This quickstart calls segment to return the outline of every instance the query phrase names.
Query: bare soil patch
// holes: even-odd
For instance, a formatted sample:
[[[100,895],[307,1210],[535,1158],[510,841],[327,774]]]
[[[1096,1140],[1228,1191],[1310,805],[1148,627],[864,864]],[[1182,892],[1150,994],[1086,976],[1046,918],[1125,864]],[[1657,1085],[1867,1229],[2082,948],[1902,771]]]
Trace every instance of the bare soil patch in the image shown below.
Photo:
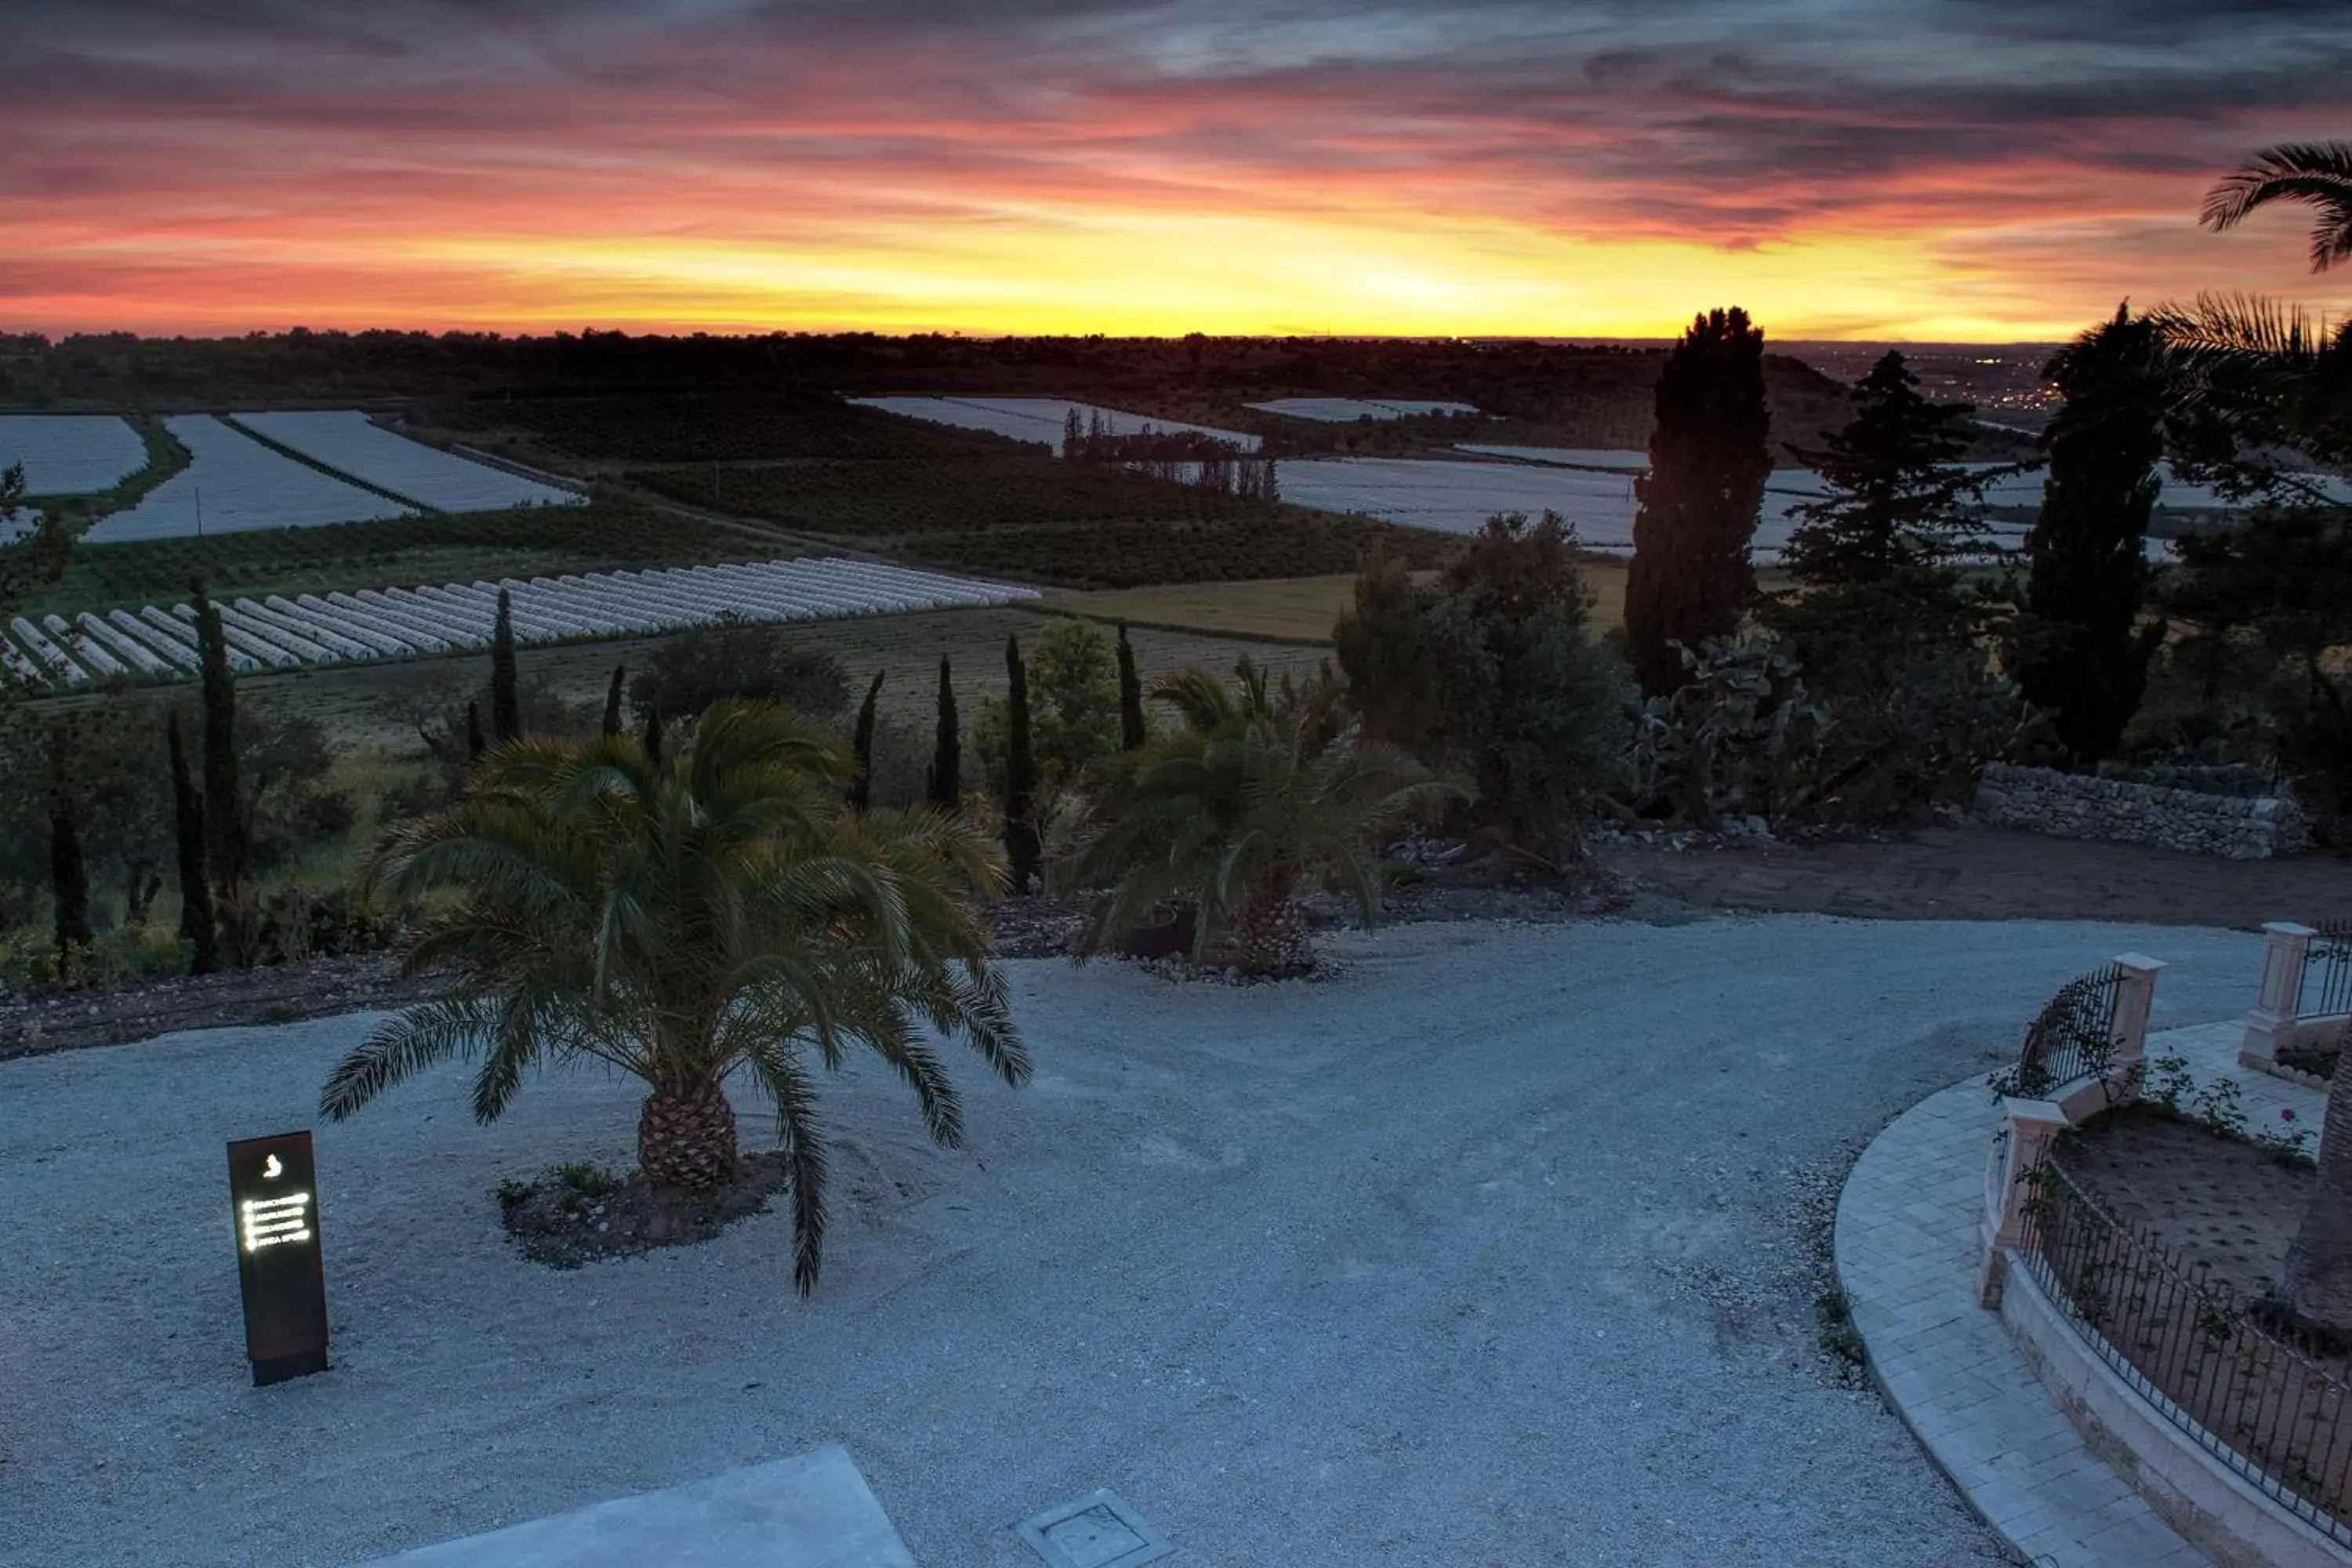
[[[2140,1105],[2117,1110],[2075,1136],[2063,1163],[2083,1187],[2116,1219],[2144,1226],[2155,1238],[2251,1300],[2269,1293],[2279,1281],[2288,1247],[2311,1194],[2315,1175],[2251,1145]]]
[[[321,959],[205,976],[182,976],[123,986],[68,992],[0,1004],[0,1059],[149,1038],[182,1030],[289,1022],[349,1012],[404,1005],[431,993],[430,980],[400,978],[389,956],[378,954]]]
[[[2140,846],[2070,840],[1971,825],[1927,827],[1885,837],[1680,848],[1621,844],[1598,849],[1600,864],[1654,892],[1700,907],[1899,919],[1951,920],[2057,919],[2252,930],[2268,921],[2329,914],[2341,907],[2352,862],[2332,851],[2265,861],[2234,861]]]
[[[656,1185],[640,1173],[619,1173],[586,1163],[554,1167],[534,1181],[505,1184],[498,1193],[502,1223],[520,1251],[535,1261],[558,1268],[576,1268],[599,1258],[641,1255],[657,1248],[707,1241],[731,1225],[766,1209],[772,1198],[789,1185],[789,1172],[781,1152],[767,1150],[740,1159],[732,1178],[701,1193]]]

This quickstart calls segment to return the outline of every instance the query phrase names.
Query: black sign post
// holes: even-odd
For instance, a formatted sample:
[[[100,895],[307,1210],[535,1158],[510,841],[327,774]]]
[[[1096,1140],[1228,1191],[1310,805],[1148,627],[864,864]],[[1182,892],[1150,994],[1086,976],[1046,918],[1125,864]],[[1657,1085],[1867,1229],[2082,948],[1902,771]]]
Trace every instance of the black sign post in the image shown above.
[[[311,1137],[306,1131],[231,1142],[227,1146],[247,1351],[257,1387],[326,1370],[328,1331]]]

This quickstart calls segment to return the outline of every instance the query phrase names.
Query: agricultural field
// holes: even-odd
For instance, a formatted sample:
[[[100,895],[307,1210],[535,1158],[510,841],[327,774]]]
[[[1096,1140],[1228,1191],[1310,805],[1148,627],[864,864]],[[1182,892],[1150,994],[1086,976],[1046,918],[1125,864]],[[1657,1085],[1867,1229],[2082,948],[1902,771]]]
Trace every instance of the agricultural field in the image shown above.
[[[192,576],[202,574],[215,596],[285,595],[375,586],[554,574],[593,570],[750,561],[794,555],[799,548],[756,533],[602,500],[586,507],[441,515],[294,530],[77,545],[61,582],[36,591],[26,602],[26,614],[74,613],[184,597]]]
[[[914,419],[993,434],[1025,442],[1043,442],[1059,451],[1069,415],[1075,412],[1083,426],[1100,421],[1111,435],[1129,436],[1149,432],[1201,434],[1252,452],[1258,449],[1261,438],[1249,432],[1138,415],[1095,404],[1051,398],[950,396],[883,396],[851,399],[856,405]]]
[[[713,463],[765,460],[862,461],[892,459],[937,461],[1019,453],[1024,445],[983,433],[901,419],[828,397],[719,395],[444,399],[414,409],[411,426],[485,448],[580,468],[623,464]]]
[[[137,431],[122,418],[110,416],[38,415],[0,415],[0,471],[18,463],[24,466],[27,493],[37,497],[79,495],[110,489],[147,464],[147,448]]]
[[[802,530],[843,537],[886,539],[947,531],[978,531],[1111,519],[1180,521],[1242,515],[1270,521],[1278,508],[1108,468],[1066,464],[1059,459],[1015,453],[937,461],[817,462],[737,467],[697,465],[628,469],[624,481],[700,508],[774,521]]]
[[[1213,635],[1307,643],[1328,643],[1339,615],[1352,604],[1356,574],[1350,572],[1319,576],[1219,584],[1184,584],[1050,595],[1035,601],[1031,607],[1102,621]],[[1582,560],[1586,581],[1594,596],[1593,625],[1603,633],[1622,623],[1627,564],[1622,558],[1589,554]],[[1778,574],[1760,574],[1769,587],[1782,585]]]
[[[794,628],[793,644],[839,657],[855,691],[877,672],[887,676],[877,706],[896,767],[919,782],[932,740],[939,660],[950,658],[960,709],[968,721],[982,701],[1005,690],[1004,639],[1012,634],[1026,644],[1052,620],[1021,606],[922,611],[804,623]],[[341,743],[408,760],[419,752],[415,727],[424,711],[478,694],[487,679],[487,658],[465,653],[398,664],[350,664],[253,675],[239,679],[240,700],[292,705],[319,717]],[[523,648],[518,668],[528,702],[533,693],[583,713],[600,708],[615,665],[641,670],[664,638],[640,637]],[[1192,664],[1226,672],[1244,655],[1276,669],[1310,668],[1328,650],[1269,644],[1235,637],[1139,627],[1130,636],[1144,679]],[[877,754],[877,773],[888,764]]]
[[[754,621],[803,621],[966,605],[992,605],[1034,595],[1033,591],[843,558],[800,560],[425,585],[215,601],[233,665],[247,670],[434,655],[487,647],[492,639],[500,590],[508,591],[517,642],[536,644],[675,630],[733,616]],[[187,677],[199,669],[193,607],[179,603],[77,615],[14,618],[0,641],[0,661],[22,674],[60,689],[107,677]]]
[[[771,520],[798,530],[888,550],[913,562],[985,575],[1078,587],[1120,587],[1168,582],[1241,580],[1350,571],[1374,535],[1397,535],[1396,548],[1433,562],[1450,550],[1444,542],[1297,507],[1225,495],[1110,468],[1078,466],[1048,458],[1016,455],[951,461],[674,467],[627,471],[626,482],[711,511]]]
[[[1431,567],[1452,558],[1459,542],[1425,531],[1290,510],[1271,519],[1215,519],[1189,523],[1114,521],[1082,524],[917,535],[899,542],[902,554],[959,571],[1079,587],[1124,588],[1160,584],[1213,583],[1352,572],[1375,539],[1414,566]]]
[[[316,526],[415,515],[413,510],[275,452],[209,415],[169,416],[164,426],[191,454],[192,462],[126,510],[100,519],[84,537],[91,544]]]
[[[1250,404],[1246,406],[1264,413],[1319,423],[1348,423],[1362,420],[1381,421],[1440,415],[1470,417],[1481,412],[1471,405],[1457,402],[1338,397],[1287,397]]]
[[[433,510],[450,512],[495,510],[531,505],[578,505],[585,497],[410,440],[376,425],[358,410],[238,414],[233,416],[236,425],[348,477]]]

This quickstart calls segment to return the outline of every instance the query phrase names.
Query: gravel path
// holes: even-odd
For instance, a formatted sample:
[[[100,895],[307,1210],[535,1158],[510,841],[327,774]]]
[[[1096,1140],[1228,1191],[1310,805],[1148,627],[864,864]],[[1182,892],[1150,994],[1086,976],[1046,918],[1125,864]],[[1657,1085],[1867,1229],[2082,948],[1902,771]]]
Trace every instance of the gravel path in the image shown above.
[[[627,1158],[636,1093],[594,1076],[541,1079],[496,1129],[470,1124],[460,1071],[443,1071],[318,1137],[335,1371],[267,1391],[247,1387],[226,1208],[222,1141],[309,1123],[317,1084],[364,1018],[215,1031],[0,1064],[0,1563],[14,1564],[337,1564],[841,1441],[927,1568],[1035,1568],[1011,1524],[1099,1485],[1116,1488],[1197,1564],[1957,1565],[2002,1561],[1895,1420],[1814,1348],[1815,1235],[1806,1218],[1871,1133],[1925,1093],[1984,1068],[2063,976],[2133,947],[2167,958],[2158,1026],[2241,1011],[2259,967],[2256,939],[2207,931],[2026,923],[1852,922],[1795,915],[1574,926],[1423,925],[1339,939],[1336,977],[1299,987],[1180,986],[1118,966],[1013,965],[1038,1079],[1016,1093],[964,1067],[971,1149],[947,1154],[923,1143],[902,1088],[866,1069],[826,1085],[838,1198],[824,1283],[811,1303],[792,1295],[785,1216],[760,1215],[709,1245],[554,1274],[516,1258],[498,1230],[491,1188],[561,1157]]]

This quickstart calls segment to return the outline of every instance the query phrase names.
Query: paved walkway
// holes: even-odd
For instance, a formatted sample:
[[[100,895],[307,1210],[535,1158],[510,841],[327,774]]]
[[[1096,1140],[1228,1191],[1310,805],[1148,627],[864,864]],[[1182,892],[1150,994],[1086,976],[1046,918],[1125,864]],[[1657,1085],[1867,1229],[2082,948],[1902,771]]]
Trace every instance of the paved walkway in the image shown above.
[[[1842,1194],[1835,1230],[1835,1265],[1883,1394],[1977,1512],[2036,1568],[2210,1568],[2209,1558],[2167,1526],[2113,1468],[2095,1454],[2025,1362],[1997,1313],[1976,1305],[1987,1163],[2000,1117],[1981,1079],[1969,1079],[1931,1096],[1889,1125],[1858,1161]],[[2238,1081],[2250,1122],[2260,1125],[2288,1105],[2311,1127],[2322,1121],[2325,1095],[2239,1067],[2234,1057],[2243,1028],[2235,1021],[2151,1033],[2147,1055],[2184,1057],[2200,1084],[2223,1076]]]

